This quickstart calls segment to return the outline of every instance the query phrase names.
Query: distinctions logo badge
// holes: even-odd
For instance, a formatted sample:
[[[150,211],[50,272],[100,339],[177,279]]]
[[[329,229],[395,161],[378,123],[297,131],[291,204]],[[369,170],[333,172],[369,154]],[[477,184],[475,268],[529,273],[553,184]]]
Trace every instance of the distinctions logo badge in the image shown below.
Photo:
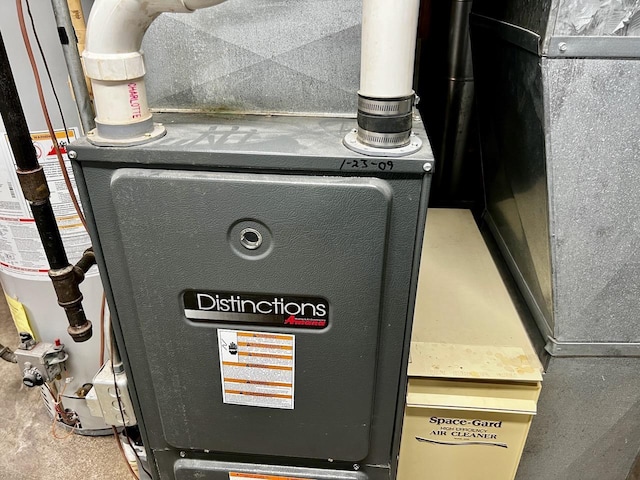
[[[276,295],[263,295],[193,290],[186,290],[183,295],[184,314],[189,320],[243,324],[266,325],[299,328],[324,329],[328,324],[329,308],[327,300],[319,297],[307,297]]]

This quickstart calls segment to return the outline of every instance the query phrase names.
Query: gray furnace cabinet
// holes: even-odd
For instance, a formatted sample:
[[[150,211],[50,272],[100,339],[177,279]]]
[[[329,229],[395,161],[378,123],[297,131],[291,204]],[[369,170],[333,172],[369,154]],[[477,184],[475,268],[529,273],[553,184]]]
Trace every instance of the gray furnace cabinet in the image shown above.
[[[116,338],[125,366],[152,473],[157,479],[229,479],[293,477],[303,479],[388,479],[394,477],[406,382],[406,368],[418,266],[433,158],[427,145],[417,154],[402,158],[363,157],[349,151],[340,142],[354,120],[326,118],[174,115],[161,117],[169,133],[161,139],[141,146],[97,147],[82,138],[73,147],[77,154],[74,166],[111,309]],[[416,131],[428,143],[420,122]]]

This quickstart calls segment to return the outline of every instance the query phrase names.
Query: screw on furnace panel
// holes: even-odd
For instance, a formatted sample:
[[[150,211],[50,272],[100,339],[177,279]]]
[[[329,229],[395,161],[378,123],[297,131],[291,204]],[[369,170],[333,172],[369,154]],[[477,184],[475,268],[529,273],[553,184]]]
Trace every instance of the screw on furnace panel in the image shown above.
[[[432,170],[433,166],[431,163],[425,163],[423,166],[423,170],[426,172],[430,172]]]
[[[68,158],[72,159],[76,159],[77,157],[77,152],[70,150],[67,155],[68,155]]]
[[[180,450],[179,455],[181,458],[185,458],[186,457],[186,453],[185,451],[181,451]]]
[[[354,470],[358,471],[360,469],[360,465],[358,464],[354,464],[353,467]]]
[[[568,47],[566,42],[561,42],[558,44],[558,48],[560,52],[566,52]]]

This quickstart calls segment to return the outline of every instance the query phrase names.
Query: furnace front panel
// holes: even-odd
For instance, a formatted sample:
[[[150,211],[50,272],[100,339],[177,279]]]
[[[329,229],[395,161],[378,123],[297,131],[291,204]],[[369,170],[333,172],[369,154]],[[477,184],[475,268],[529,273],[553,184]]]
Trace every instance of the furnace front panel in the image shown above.
[[[210,478],[231,478],[227,463],[237,462],[240,470],[255,474],[270,471],[259,465],[272,465],[275,472],[309,468],[309,478],[382,479],[392,476],[405,382],[404,376],[418,256],[426,207],[428,177],[423,168],[426,152],[403,159],[363,159],[343,148],[334,133],[344,121],[337,119],[263,119],[260,128],[252,128],[251,120],[237,118],[229,136],[220,136],[220,127],[177,118],[165,138],[141,147],[99,148],[79,141],[77,171],[84,204],[92,224],[92,235],[109,289],[110,306],[150,460],[160,479],[191,478],[190,472]]]

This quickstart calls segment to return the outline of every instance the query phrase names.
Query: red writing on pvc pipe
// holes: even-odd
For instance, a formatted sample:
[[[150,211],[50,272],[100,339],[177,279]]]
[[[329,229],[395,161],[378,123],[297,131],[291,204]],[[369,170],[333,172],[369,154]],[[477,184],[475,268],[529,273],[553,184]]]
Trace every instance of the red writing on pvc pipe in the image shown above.
[[[141,118],[141,108],[139,100],[139,96],[137,83],[133,82],[128,84],[129,100],[130,106],[132,110],[132,118]]]

